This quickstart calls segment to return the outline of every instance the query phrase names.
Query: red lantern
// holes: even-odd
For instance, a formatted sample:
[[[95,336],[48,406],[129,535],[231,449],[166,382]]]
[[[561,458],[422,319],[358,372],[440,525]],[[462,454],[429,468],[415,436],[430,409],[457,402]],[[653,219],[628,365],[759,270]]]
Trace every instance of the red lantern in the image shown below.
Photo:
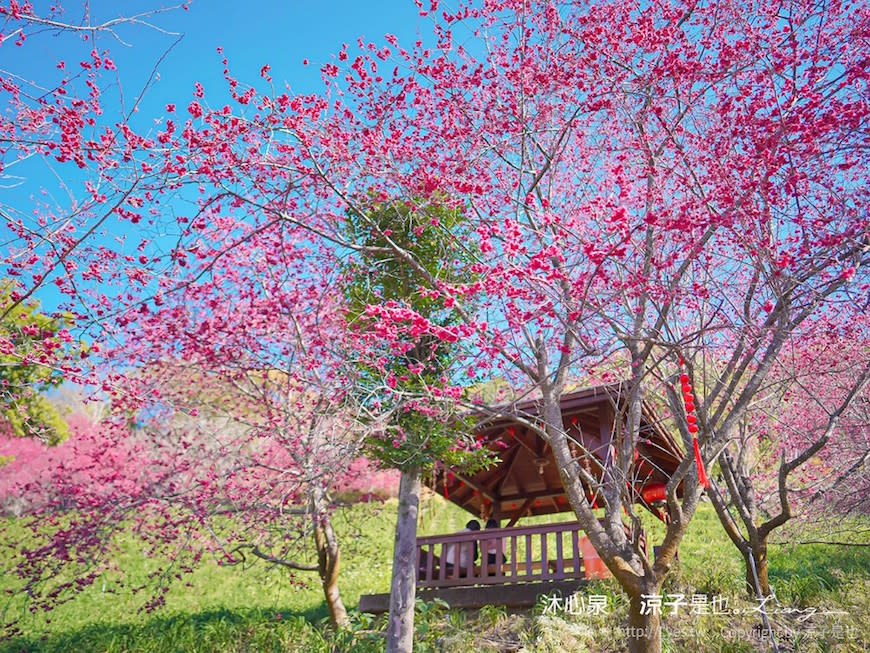
[[[662,483],[655,483],[647,486],[641,492],[641,498],[647,503],[666,500],[666,486]]]

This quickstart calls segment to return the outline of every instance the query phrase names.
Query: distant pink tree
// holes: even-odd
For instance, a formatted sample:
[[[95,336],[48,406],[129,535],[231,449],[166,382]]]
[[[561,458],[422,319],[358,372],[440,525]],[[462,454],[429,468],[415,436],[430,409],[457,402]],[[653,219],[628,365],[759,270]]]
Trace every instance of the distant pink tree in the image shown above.
[[[334,490],[337,494],[346,493],[360,500],[382,500],[386,498],[395,496],[399,485],[399,471],[392,469],[383,469],[366,457],[361,456],[350,463],[345,477],[340,479],[335,483]]]
[[[793,334],[768,379],[718,459],[723,482],[708,493],[726,531],[745,559],[747,588],[753,595],[766,596],[771,593],[768,572],[768,542],[772,534],[793,519],[803,524],[842,519],[846,514],[866,514],[867,461],[870,456],[870,422],[867,417],[870,353],[866,345],[866,326],[854,319],[833,320],[833,313]]]

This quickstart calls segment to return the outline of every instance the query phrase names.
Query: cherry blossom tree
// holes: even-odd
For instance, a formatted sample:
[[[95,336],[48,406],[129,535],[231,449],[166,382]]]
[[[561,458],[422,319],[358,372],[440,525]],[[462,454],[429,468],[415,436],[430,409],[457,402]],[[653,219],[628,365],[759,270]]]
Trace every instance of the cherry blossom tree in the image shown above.
[[[5,238],[2,251],[3,273],[19,281],[19,286],[1,315],[5,316],[47,284],[53,284],[61,293],[75,300],[89,280],[100,280],[100,260],[114,253],[103,237],[107,228],[120,218],[138,223],[136,208],[143,206],[140,198],[131,199],[131,192],[145,188],[158,176],[137,160],[136,151],[151,140],[134,130],[134,116],[148,88],[156,79],[156,67],[141,88],[125,88],[109,50],[113,46],[130,44],[124,40],[131,31],[140,30],[163,34],[168,50],[181,36],[167,32],[158,25],[158,14],[181,9],[182,4],[153,9],[139,14],[96,19],[88,4],[79,9],[54,2],[48,9],[27,1],[11,0],[0,5],[0,47],[4,62],[0,68],[0,182],[7,191],[0,203],[0,216],[11,238]],[[45,61],[45,65],[34,69],[30,64],[34,58],[44,60],[42,47],[48,39],[65,45],[63,49],[73,60]],[[40,182],[45,179],[57,179],[56,188]],[[155,67],[165,50],[154,53]],[[86,303],[77,302],[78,309],[85,309]]]
[[[11,315],[50,282],[60,289],[78,329],[88,329],[105,344],[106,352],[94,343],[88,368],[75,368],[79,381],[93,384],[113,406],[113,419],[78,431],[73,443],[56,453],[17,450],[16,463],[3,470],[7,478],[42,459],[46,472],[14,486],[34,502],[34,523],[57,511],[76,514],[69,529],[44,533],[44,547],[19,569],[40,606],[48,607],[68,591],[91,582],[110,545],[115,525],[133,515],[133,528],[178,565],[210,551],[225,564],[242,564],[254,556],[295,571],[318,571],[334,623],[348,620],[338,591],[339,547],[329,518],[331,483],[354,484],[348,467],[357,457],[363,435],[378,423],[370,414],[362,425],[357,397],[348,393],[349,376],[335,364],[342,315],[325,297],[322,286],[299,284],[291,288],[292,273],[266,281],[248,259],[264,251],[239,247],[252,236],[233,234],[234,223],[215,224],[210,243],[196,259],[166,244],[174,234],[156,238],[141,228],[159,214],[154,196],[175,190],[170,170],[152,167],[154,156],[175,132],[172,118],[164,122],[165,131],[155,136],[151,117],[134,119],[154,75],[132,95],[126,95],[106,45],[122,40],[131,29],[163,32],[169,49],[179,35],[162,31],[154,17],[172,7],[96,22],[88,12],[80,20],[56,6],[43,16],[28,2],[0,7],[4,26],[0,43],[15,54],[1,78],[5,113],[0,124],[0,171],[6,184],[19,186],[41,173],[37,162],[61,179],[66,199],[46,191],[29,215],[23,204],[0,206],[12,239],[4,243],[5,272],[19,282],[1,308]],[[81,62],[57,61],[36,81],[20,76],[14,66],[32,42],[48,35],[84,46]],[[74,548],[82,570],[74,584],[51,585],[50,552],[63,561]],[[266,268],[300,257],[289,250],[281,252],[282,229],[255,231],[260,248],[271,237]],[[116,457],[105,458],[102,447],[142,463],[128,474],[129,483],[117,485]],[[232,326],[224,325],[214,306],[244,297],[251,301],[248,311],[231,312]],[[299,534],[312,535],[317,561],[307,563]],[[178,239],[196,232],[178,217]],[[232,514],[236,530],[220,531],[226,514]],[[210,262],[190,270],[207,255]],[[185,534],[197,543],[184,545]],[[239,277],[244,266],[251,277]]]
[[[529,418],[553,448],[574,510],[593,544],[631,599],[631,625],[647,636],[629,641],[632,651],[660,650],[660,617],[643,608],[644,597],[658,593],[703,490],[703,470],[732,436],[792,333],[844,293],[866,285],[865,149],[867,60],[849,45],[867,37],[868,14],[862,7],[722,2],[640,4],[617,2],[566,4],[541,1],[421,8],[434,16],[431,40],[404,47],[394,37],[344,48],[321,68],[326,86],[322,95],[263,94],[229,77],[238,108],[211,109],[200,97],[191,100],[183,138],[172,138],[170,149],[203,184],[202,211],[219,199],[247,213],[253,229],[273,221],[304,227],[339,249],[366,246],[349,238],[344,227],[348,210],[366,217],[370,198],[405,202],[423,209],[446,196],[470,214],[476,259],[466,266],[477,282],[446,283],[435,276],[383,228],[384,246],[413,272],[421,289],[450,301],[458,323],[449,336],[465,343],[467,376],[478,381],[499,374],[539,388],[540,418]],[[625,483],[631,476],[643,398],[679,377],[685,397],[673,394],[671,417],[689,452],[667,488],[667,533],[654,563],[641,548],[642,530]],[[603,481],[588,476],[572,451],[558,405],[566,379],[621,351],[628,409]],[[422,319],[402,307],[371,306],[387,342]],[[587,503],[585,485],[600,491],[607,515],[601,523]],[[621,522],[623,506],[629,513],[629,535]]]
[[[118,316],[127,331],[104,356],[126,364],[109,369],[103,386],[113,405],[114,423],[75,437],[46,475],[21,491],[46,498],[30,512],[37,542],[17,569],[38,607],[48,607],[96,579],[111,561],[112,537],[122,526],[142,537],[167,564],[149,582],[158,592],[147,607],[159,607],[173,574],[190,570],[206,554],[214,555],[220,564],[245,566],[257,559],[292,572],[317,572],[334,625],[347,624],[347,614],[339,592],[340,546],[331,521],[332,502],[329,495],[334,485],[352,483],[351,464],[360,454],[365,436],[381,428],[378,420],[354,392],[353,353],[347,342],[340,292],[331,299],[327,278],[313,274],[305,244],[279,231],[266,256],[255,248],[237,247],[211,265],[207,279],[190,279],[184,293],[154,299]],[[65,560],[72,582],[53,583],[57,560]],[[66,521],[63,529],[44,528],[45,519]],[[273,254],[284,262],[279,275],[272,266]]]
[[[492,0],[478,4],[420,3],[421,13],[432,16],[432,33],[406,46],[393,37],[344,47],[322,67],[324,92],[300,96],[274,90],[268,65],[254,86],[238,81],[224,64],[231,100],[210,106],[201,87],[176,107],[158,138],[135,140],[133,160],[160,175],[125,195],[118,213],[133,224],[171,225],[178,237],[155,264],[145,242],[140,259],[111,252],[101,258],[99,272],[134,279],[135,291],[114,301],[97,297],[96,319],[115,317],[122,328],[168,296],[182,297],[235,249],[257,251],[262,279],[285,268],[280,233],[304,229],[328,279],[338,258],[350,251],[373,251],[346,231],[349,212],[373,224],[385,254],[403,263],[419,289],[454,312],[450,330],[405,306],[371,303],[368,313],[385,350],[415,329],[461,344],[469,383],[505,376],[517,386],[534,386],[540,398],[537,416],[525,416],[552,447],[573,509],[595,548],[630,598],[631,651],[661,650],[660,616],[644,608],[645,597],[659,592],[704,489],[705,470],[727,446],[802,325],[867,287],[867,82],[870,62],[854,44],[867,41],[868,8],[841,3],[681,2],[641,3]],[[669,393],[669,420],[688,452],[666,490],[666,533],[655,561],[647,557],[631,490],[644,396]],[[627,398],[601,480],[588,474],[563,425],[559,401],[569,378],[616,359]],[[456,280],[442,280],[370,213],[371,201],[401,202],[422,212],[446,199],[469,217],[470,258],[443,261],[457,270]],[[599,521],[587,500],[586,487],[602,498],[606,517]],[[178,335],[164,315],[162,337],[169,342]],[[172,203],[196,195],[189,213]],[[448,231],[434,219],[426,228],[441,234]]]
[[[152,393],[194,417],[179,429],[201,449],[218,447],[233,472],[211,471],[215,476],[202,481],[225,486],[215,500],[221,505],[229,501],[241,522],[241,531],[248,542],[223,545],[232,560],[245,559],[242,551],[294,570],[304,568],[288,559],[280,526],[282,515],[300,511],[310,519],[318,570],[334,625],[347,624],[347,615],[338,590],[340,547],[331,523],[329,493],[334,483],[347,476],[349,464],[360,455],[366,435],[383,430],[383,415],[356,392],[359,386],[355,363],[359,352],[347,333],[341,292],[327,271],[328,258],[316,256],[316,246],[298,236],[301,230],[281,227],[260,234],[256,244],[235,247],[216,261],[214,252],[202,258],[210,263],[207,276],[193,264],[183,292],[171,294],[150,309],[143,303],[122,317],[129,332],[123,347],[112,356],[145,362]],[[207,429],[193,426],[205,411],[233,423],[237,432],[230,442],[208,443]],[[213,233],[203,241],[222,242],[223,234]],[[214,231],[230,231],[236,226],[229,222]],[[193,460],[210,458],[206,453],[189,455]],[[177,378],[168,390],[163,378]],[[129,392],[124,392],[121,400],[130,401]],[[233,531],[236,542],[243,536]]]
[[[428,274],[446,284],[456,284],[467,269],[454,263],[469,258],[469,246],[458,247],[468,220],[454,207],[444,208],[435,203],[423,210],[403,202],[374,202],[363,215],[350,211],[346,224],[348,236],[360,249],[347,265],[348,318],[350,330],[370,345],[362,364],[358,390],[372,394],[391,407],[393,438],[384,433],[370,440],[370,451],[383,463],[401,470],[386,645],[387,653],[412,649],[417,571],[416,536],[422,476],[431,476],[438,466],[473,470],[487,463],[487,453],[473,437],[470,422],[457,414],[458,398],[450,378],[455,364],[452,310],[438,296],[421,290],[415,271],[387,245],[384,235],[407,252]],[[393,337],[384,338],[377,310],[381,305],[405,312],[415,324],[410,329],[396,328]],[[442,228],[436,231],[429,228],[434,221]]]
[[[868,423],[866,419],[867,387],[870,371],[862,325],[852,319],[837,327],[827,316],[812,331],[795,333],[771,373],[765,387],[758,395],[718,460],[724,484],[721,489],[715,484],[709,495],[727,534],[746,560],[746,589],[755,596],[768,596],[771,591],[768,575],[768,541],[771,535],[793,518],[812,524],[814,513],[836,521],[856,509],[864,512],[866,508],[849,499],[855,490],[866,489],[866,472],[862,469],[868,456]],[[823,497],[832,504],[827,511],[816,501]],[[843,497],[844,484],[852,487]]]

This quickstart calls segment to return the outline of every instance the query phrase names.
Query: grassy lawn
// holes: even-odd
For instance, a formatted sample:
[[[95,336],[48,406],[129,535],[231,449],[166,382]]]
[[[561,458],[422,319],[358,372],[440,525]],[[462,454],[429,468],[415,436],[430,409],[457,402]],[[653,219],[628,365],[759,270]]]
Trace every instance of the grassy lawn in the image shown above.
[[[246,570],[222,567],[208,560],[170,590],[165,609],[153,614],[139,611],[146,597],[118,586],[117,578],[109,575],[50,613],[30,614],[9,572],[0,579],[0,588],[6,590],[5,619],[20,617],[21,636],[0,645],[0,651],[155,651],[382,651],[381,621],[354,613],[352,631],[332,634],[326,623],[326,612],[315,576],[295,576],[257,564]],[[798,547],[774,546],[771,555],[771,579],[783,606],[844,611],[837,617],[789,613],[775,616],[775,630],[788,640],[781,650],[832,651],[866,651],[870,629],[870,549],[810,545]],[[587,593],[605,594],[612,609],[606,616],[554,614],[540,606],[532,611],[512,615],[497,606],[469,614],[437,604],[421,605],[418,620],[419,650],[480,651],[520,650],[535,652],[571,650],[604,652],[623,650],[617,638],[607,636],[625,615],[626,604],[613,581],[591,585]],[[346,606],[355,607],[361,594],[388,591],[396,503],[392,500],[385,503],[360,504],[338,511],[334,521],[344,548],[340,584]],[[742,561],[726,538],[710,506],[702,505],[681,548],[679,569],[666,581],[664,592],[728,596],[732,607],[750,610],[754,605],[742,597]],[[757,625],[757,614],[718,616],[666,616],[665,648],[671,651],[765,651],[760,642],[748,643],[744,635]],[[433,495],[422,505],[420,530],[424,535],[460,531],[469,515]],[[132,578],[145,578],[150,563],[130,541],[117,565]],[[564,520],[567,515],[529,520],[535,522]],[[652,521],[653,541],[661,537]],[[13,522],[5,537],[16,536]]]

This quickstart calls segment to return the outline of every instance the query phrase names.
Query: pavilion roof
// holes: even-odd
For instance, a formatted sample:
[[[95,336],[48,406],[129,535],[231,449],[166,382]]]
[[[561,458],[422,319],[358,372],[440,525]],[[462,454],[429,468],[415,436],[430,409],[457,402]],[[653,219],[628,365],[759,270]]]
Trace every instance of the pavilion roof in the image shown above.
[[[477,429],[477,438],[498,455],[498,462],[487,469],[468,475],[452,469],[440,470],[436,475],[434,489],[449,500],[477,516],[513,517],[512,522],[522,516],[562,512],[571,510],[552,451],[546,440],[524,422],[534,423],[538,419],[539,399],[533,398],[500,407],[494,417],[486,418]],[[624,408],[627,397],[624,383],[616,383],[579,389],[563,395],[561,401],[563,420],[567,428],[572,452],[583,467],[598,479],[602,478],[606,466],[610,465],[612,433],[616,415]],[[644,402],[637,455],[631,470],[631,484],[638,495],[650,485],[667,483],[683,457],[680,447],[655,414],[650,403]],[[591,488],[584,485],[589,501],[593,502]]]

